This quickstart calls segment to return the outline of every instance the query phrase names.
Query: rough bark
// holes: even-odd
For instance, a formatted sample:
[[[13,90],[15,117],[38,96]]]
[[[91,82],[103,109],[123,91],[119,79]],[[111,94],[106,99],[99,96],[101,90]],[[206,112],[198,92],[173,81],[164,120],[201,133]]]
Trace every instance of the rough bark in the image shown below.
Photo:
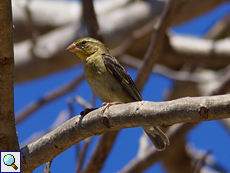
[[[19,146],[18,141],[16,130],[14,114],[14,67],[13,44],[13,29],[12,20],[11,1],[7,0],[2,0],[0,3],[1,14],[0,17],[0,60],[0,95],[0,151],[12,151],[19,150]]]
[[[172,101],[162,102],[150,102],[144,101],[112,106],[101,115],[101,109],[95,110],[84,116],[77,116],[71,119],[53,131],[34,142],[22,148],[23,159],[22,163],[22,172],[31,171],[42,164],[46,163],[76,143],[90,136],[103,133],[109,131],[114,131],[126,128],[141,126],[149,126],[147,125],[156,126],[156,125],[163,126],[169,126],[177,123],[188,122],[195,122],[208,121],[226,118],[229,118],[230,112],[230,95],[223,95],[220,96],[185,98]]]

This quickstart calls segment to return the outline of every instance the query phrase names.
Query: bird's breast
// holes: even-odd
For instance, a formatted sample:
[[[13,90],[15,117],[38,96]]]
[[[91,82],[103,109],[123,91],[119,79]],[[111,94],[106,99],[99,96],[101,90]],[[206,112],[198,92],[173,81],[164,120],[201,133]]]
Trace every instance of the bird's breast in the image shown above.
[[[87,81],[92,90],[97,96],[101,101],[106,102],[123,102],[125,103],[134,101],[132,98],[126,91],[123,87],[117,80],[106,68],[107,67],[101,68],[99,68],[101,70],[94,70],[98,68],[97,67],[92,67],[95,69],[85,68],[85,73]]]

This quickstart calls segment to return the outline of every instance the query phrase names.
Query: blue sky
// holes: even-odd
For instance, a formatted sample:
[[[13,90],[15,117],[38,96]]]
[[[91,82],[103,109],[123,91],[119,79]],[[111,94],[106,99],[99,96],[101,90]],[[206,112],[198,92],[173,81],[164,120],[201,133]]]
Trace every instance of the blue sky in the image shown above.
[[[67,99],[77,95],[81,96],[87,100],[89,100],[91,96],[91,91],[85,80],[82,84],[71,92],[48,104],[32,114],[26,121],[17,125],[17,129],[20,143],[21,143],[36,132],[49,128],[60,112],[64,110],[68,111]],[[214,121],[210,122],[205,122],[200,124],[189,133],[187,137],[188,142],[195,146],[196,148],[205,150],[212,149],[212,152],[217,162],[227,170],[230,171],[229,159],[230,151],[229,149],[230,141],[229,137],[225,130],[221,127],[219,121]],[[75,67],[44,77],[15,85],[15,111],[16,113],[29,103],[32,101],[37,100],[54,89],[63,85],[73,80],[76,76],[81,74],[83,70],[82,65],[76,65]],[[136,156],[138,148],[138,143],[139,139],[142,134],[142,130],[140,127],[121,130],[110,155],[109,156],[102,171],[104,173],[115,172],[123,168],[130,160]],[[172,28],[174,32],[180,34],[193,35],[199,37],[204,36],[210,26],[211,26],[219,19],[229,13],[230,9],[230,3],[225,3],[218,8],[200,17],[194,19],[181,25]],[[162,101],[164,98],[164,93],[167,92],[174,83],[169,79],[160,75],[155,74],[151,74],[147,83],[143,90],[142,95],[144,100],[155,101]],[[74,172],[76,159],[75,155],[75,145],[54,159],[51,168],[53,172]],[[164,171],[159,162],[144,172],[146,173],[155,172],[163,173]],[[95,135],[87,153],[87,157],[88,157],[97,141],[98,137]],[[77,115],[84,109],[74,102],[75,114]],[[135,78],[137,71],[134,69],[129,68],[127,69],[133,79]],[[36,169],[34,172],[39,173],[43,171],[44,165]],[[101,102],[98,98],[96,102],[96,107],[100,106]]]

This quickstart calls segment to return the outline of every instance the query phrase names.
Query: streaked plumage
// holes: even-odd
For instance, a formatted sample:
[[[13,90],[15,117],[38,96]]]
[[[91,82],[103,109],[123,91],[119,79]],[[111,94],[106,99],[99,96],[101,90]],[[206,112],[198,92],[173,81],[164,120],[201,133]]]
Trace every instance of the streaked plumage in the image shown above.
[[[141,101],[142,98],[134,82],[128,73],[122,65],[109,53],[109,49],[104,46],[104,44],[97,40],[92,38],[84,38],[76,41],[67,48],[67,50],[73,52],[82,60],[84,68],[84,72],[88,83],[93,91],[98,97],[101,101],[106,102],[119,102],[126,103],[136,101]],[[169,146],[169,141],[166,135],[161,131],[159,127],[146,126],[142,127],[158,151],[159,150],[164,150],[167,144]]]

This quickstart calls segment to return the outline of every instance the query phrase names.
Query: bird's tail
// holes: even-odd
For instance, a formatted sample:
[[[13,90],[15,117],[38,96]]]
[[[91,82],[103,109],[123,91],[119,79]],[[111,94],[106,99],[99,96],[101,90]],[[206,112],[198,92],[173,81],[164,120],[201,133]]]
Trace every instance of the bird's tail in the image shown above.
[[[158,151],[161,151],[165,149],[166,147],[166,145],[170,145],[169,139],[168,138],[161,130],[158,126],[153,127],[151,126],[142,126],[143,129],[152,142],[155,147]]]

